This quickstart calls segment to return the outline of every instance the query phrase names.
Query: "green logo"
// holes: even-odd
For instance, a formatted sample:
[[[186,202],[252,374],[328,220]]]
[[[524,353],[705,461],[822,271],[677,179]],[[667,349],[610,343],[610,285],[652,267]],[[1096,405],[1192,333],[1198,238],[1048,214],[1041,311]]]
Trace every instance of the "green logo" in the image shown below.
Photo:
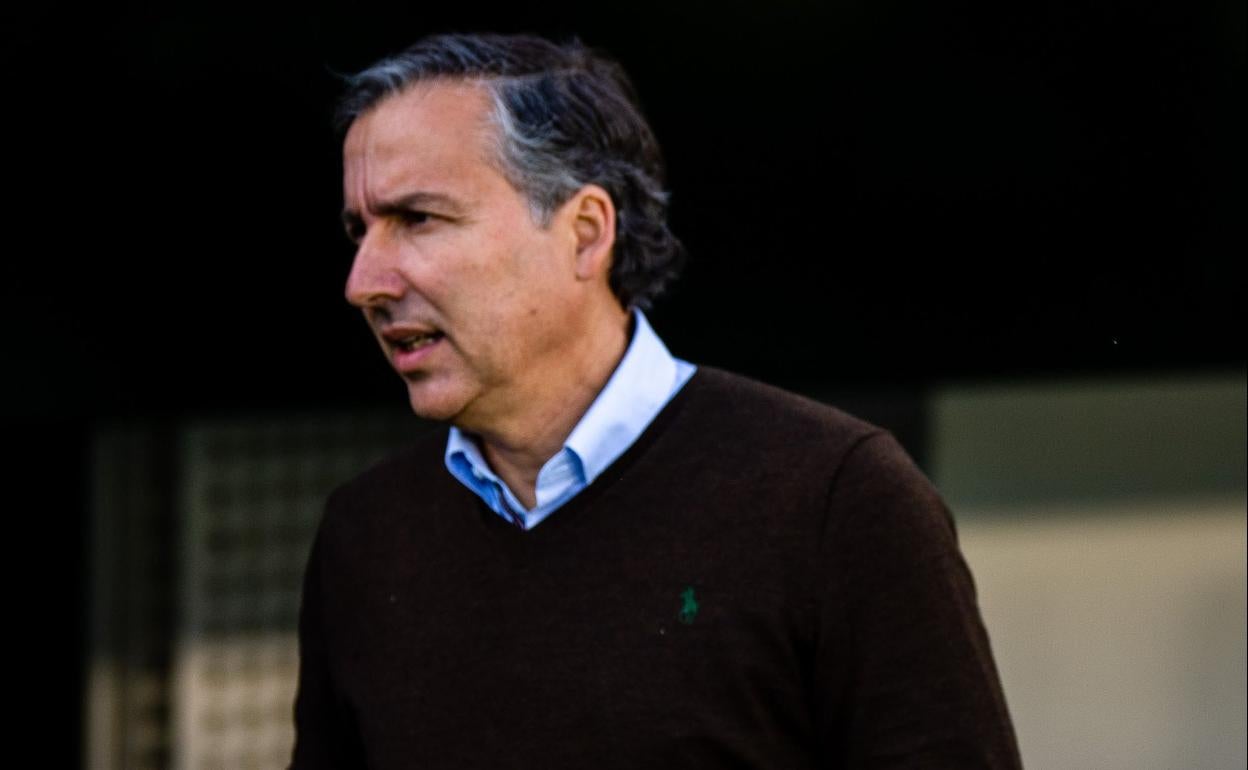
[[[677,619],[682,623],[687,625],[693,623],[699,611],[699,607],[693,587],[687,587],[680,595],[682,602],[682,606]]]

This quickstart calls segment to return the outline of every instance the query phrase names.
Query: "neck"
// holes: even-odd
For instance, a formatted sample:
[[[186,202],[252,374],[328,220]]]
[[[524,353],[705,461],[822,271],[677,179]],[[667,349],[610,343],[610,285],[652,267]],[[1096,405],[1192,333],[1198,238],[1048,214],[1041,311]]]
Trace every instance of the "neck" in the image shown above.
[[[603,389],[625,353],[629,340],[630,314],[616,306],[614,312],[605,313],[590,326],[593,333],[578,335],[576,346],[562,357],[555,376],[547,376],[540,387],[531,389],[521,409],[513,410],[507,417],[476,428],[466,425],[459,426],[474,433],[480,442],[483,455],[490,466],[528,509],[536,505],[536,481],[542,466],[561,449],[569,435]]]

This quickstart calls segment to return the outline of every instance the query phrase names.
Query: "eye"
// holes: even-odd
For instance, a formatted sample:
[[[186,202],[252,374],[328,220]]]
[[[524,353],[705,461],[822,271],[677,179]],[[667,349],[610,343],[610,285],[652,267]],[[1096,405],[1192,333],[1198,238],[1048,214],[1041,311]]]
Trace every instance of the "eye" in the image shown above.
[[[400,213],[400,219],[405,226],[417,226],[425,224],[432,219],[431,215],[427,212],[423,211],[404,211]]]
[[[364,236],[366,228],[362,220],[356,216],[352,215],[344,215],[343,220],[344,230],[347,238],[353,243],[358,244]]]

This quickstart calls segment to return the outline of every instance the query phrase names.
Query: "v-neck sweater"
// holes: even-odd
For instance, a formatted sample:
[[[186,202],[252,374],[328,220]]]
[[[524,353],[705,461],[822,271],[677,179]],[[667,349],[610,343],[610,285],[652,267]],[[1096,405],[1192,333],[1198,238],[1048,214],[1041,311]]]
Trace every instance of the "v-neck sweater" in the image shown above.
[[[525,532],[508,524],[444,470],[445,431],[437,431],[333,492],[309,557],[300,620],[301,659],[293,768],[456,768],[987,768],[1019,768],[1017,748],[969,573],[957,547],[952,519],[932,486],[888,433],[828,406],[715,369],[702,366],[631,447],[544,525]]]

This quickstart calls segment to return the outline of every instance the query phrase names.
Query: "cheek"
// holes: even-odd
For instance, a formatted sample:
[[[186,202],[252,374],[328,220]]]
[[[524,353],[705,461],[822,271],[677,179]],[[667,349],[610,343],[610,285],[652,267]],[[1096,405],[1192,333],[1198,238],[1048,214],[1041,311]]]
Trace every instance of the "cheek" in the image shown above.
[[[440,274],[429,277],[432,285],[440,286],[447,304],[446,312],[455,314],[459,321],[472,324],[473,332],[484,338],[474,342],[495,349],[498,359],[520,354],[544,336],[552,318],[560,316],[566,289],[560,282],[566,279],[556,268],[557,254],[546,232],[534,230],[528,220],[513,222],[509,220],[495,228],[468,233],[440,244]]]
[[[496,237],[475,245],[474,258],[464,265],[458,279],[464,292],[473,304],[484,306],[477,309],[484,313],[497,316],[499,324],[525,316],[540,305],[542,275],[534,254],[519,248],[515,242],[502,237]]]

